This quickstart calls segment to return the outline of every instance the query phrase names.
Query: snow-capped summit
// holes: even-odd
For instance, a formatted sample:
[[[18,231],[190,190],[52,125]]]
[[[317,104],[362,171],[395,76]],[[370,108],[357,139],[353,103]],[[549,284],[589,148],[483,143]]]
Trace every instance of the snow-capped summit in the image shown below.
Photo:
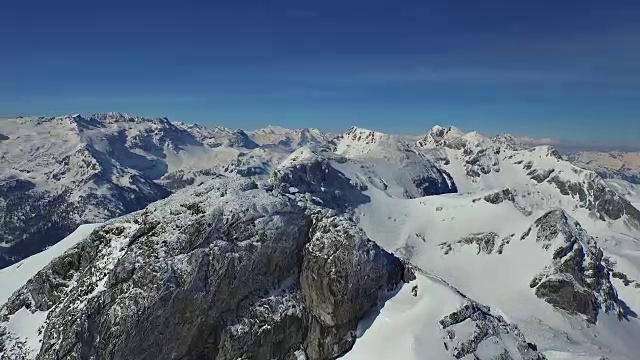
[[[522,146],[518,138],[510,134],[503,133],[495,136],[491,138],[491,141],[499,145],[508,149],[515,150],[522,148]]]
[[[351,127],[348,131],[335,137],[332,141],[335,152],[346,156],[367,156],[368,153],[373,157],[381,156],[386,153],[390,154],[397,151],[410,150],[411,146],[405,141],[403,137],[357,127]]]
[[[207,127],[196,124],[175,123],[179,128],[183,129],[196,138],[200,142],[212,148],[223,147],[232,147],[248,149],[254,149],[260,146],[249,137],[249,135],[240,129],[234,130],[217,126],[211,127]]]
[[[435,125],[432,129],[417,142],[418,146],[426,148],[432,148],[446,146],[454,146],[466,134],[459,129],[453,126],[445,127],[439,125]]]
[[[389,196],[405,198],[412,198],[430,195],[448,193],[457,191],[456,184],[446,171],[434,164],[431,159],[408,142],[403,137],[360,128],[352,127],[345,133],[334,138],[330,143],[333,151],[349,160],[342,166],[342,170],[359,179],[366,184],[384,190]]]
[[[138,209],[144,210],[110,220],[64,254],[61,249],[76,242],[73,237],[46,252],[0,272],[0,278],[21,280],[0,294],[9,300],[0,307],[0,357],[55,360],[61,355],[132,358],[162,358],[165,344],[177,356],[282,358],[287,359],[422,359],[514,359],[523,360],[590,359],[633,360],[640,351],[640,296],[640,212],[634,186],[606,183],[597,173],[572,165],[550,146],[526,147],[514,136],[503,134],[490,138],[476,132],[465,133],[456,128],[436,126],[419,139],[353,127],[334,138],[313,129],[292,130],[273,126],[251,132],[110,113],[88,117],[22,118],[0,122],[0,251],[12,261],[41,249],[80,222],[102,220]],[[62,255],[46,265],[47,254]],[[148,204],[171,193],[168,199]]]
[[[125,122],[130,123],[168,123],[169,121],[166,117],[162,118],[155,118],[143,117],[129,114],[125,113],[115,112],[107,112],[105,113],[96,113],[89,116],[88,119],[93,119],[98,120],[106,124],[113,124]],[[78,113],[75,117],[81,117]]]

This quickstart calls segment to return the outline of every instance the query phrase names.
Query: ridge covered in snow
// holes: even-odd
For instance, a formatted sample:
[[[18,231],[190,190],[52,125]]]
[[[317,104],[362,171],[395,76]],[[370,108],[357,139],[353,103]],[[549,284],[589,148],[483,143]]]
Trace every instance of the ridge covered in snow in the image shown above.
[[[152,119],[119,113],[104,113],[84,117],[80,115],[49,117],[7,119],[0,121],[0,133],[4,135],[0,143],[0,244],[0,267],[6,266],[53,244],[67,235],[80,224],[104,221],[142,208],[150,203],[166,197],[173,191],[220,176],[266,176],[274,163],[287,156],[288,152],[276,149],[264,150],[243,131],[170,122],[167,118]]]
[[[324,133],[317,129],[312,128],[294,129],[289,129],[278,126],[271,125],[264,128],[252,131],[248,134],[256,143],[262,146],[283,148],[289,150],[294,150],[300,147],[305,146],[321,145],[327,143],[331,139],[329,135]]]
[[[52,191],[62,183],[78,192],[96,193],[83,179],[97,179],[123,187],[158,186],[175,193],[136,212],[107,222],[66,252],[74,237],[0,272],[0,278],[25,268],[20,281],[1,290],[7,301],[0,309],[0,359],[19,357],[57,360],[59,353],[122,358],[184,358],[188,353],[225,358],[290,359],[410,359],[633,360],[640,351],[640,244],[640,214],[637,187],[622,180],[604,180],[598,173],[574,165],[549,146],[526,147],[519,139],[507,134],[490,137],[440,125],[416,139],[354,127],[339,135],[330,137],[314,129],[291,130],[275,127],[250,132],[134,117],[120,113],[87,117],[17,119],[0,130],[9,139],[0,141],[13,175],[4,194]],[[49,132],[66,139],[55,147],[27,147],[19,139]],[[11,142],[35,157],[21,160],[4,142]],[[78,148],[85,149],[64,163],[56,159]],[[51,164],[56,163],[57,182],[49,181]],[[173,353],[167,356],[157,344],[170,344]],[[29,130],[14,130],[21,120]]]
[[[588,151],[582,151],[580,152],[572,152],[567,154],[568,160],[580,167],[595,171],[604,178],[624,180],[636,184],[640,184],[640,152],[632,152],[612,151],[608,152]]]

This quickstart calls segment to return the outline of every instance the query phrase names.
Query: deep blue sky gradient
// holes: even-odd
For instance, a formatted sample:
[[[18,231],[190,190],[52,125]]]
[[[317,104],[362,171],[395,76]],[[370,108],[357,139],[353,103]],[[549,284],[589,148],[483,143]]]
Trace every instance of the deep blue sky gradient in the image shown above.
[[[592,141],[635,144],[640,142],[640,2],[624,0],[484,1],[473,0],[263,1],[60,1],[5,1],[0,9],[0,115],[51,115],[116,111],[249,129],[272,124],[293,127],[316,127],[329,131],[341,131],[352,125],[399,133],[422,133],[436,123],[489,133],[506,132],[535,137],[552,137],[575,141]]]

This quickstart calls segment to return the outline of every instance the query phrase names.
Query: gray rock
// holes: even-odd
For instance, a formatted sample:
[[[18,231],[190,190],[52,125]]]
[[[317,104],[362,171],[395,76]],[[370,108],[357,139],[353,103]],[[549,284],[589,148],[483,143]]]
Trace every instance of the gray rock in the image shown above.
[[[223,179],[178,193],[139,212],[112,221],[94,231],[88,238],[52,262],[13,295],[0,310],[0,320],[25,307],[31,310],[49,311],[38,360],[99,359],[295,359],[294,352],[303,350],[310,359],[334,359],[352,348],[357,321],[377,302],[380,293],[398,286],[405,276],[405,267],[399,260],[370,241],[349,217],[292,196],[247,180]],[[13,347],[0,354],[2,360],[21,356],[20,344],[4,341],[0,334],[0,343]]]
[[[532,227],[523,234],[522,239],[529,237],[531,233],[535,231],[536,241],[542,244],[543,248],[553,250],[552,263],[533,279],[530,284],[537,296],[555,307],[571,313],[584,315],[589,322],[596,323],[599,311],[613,312],[621,317],[625,315],[615,289],[610,280],[610,273],[603,258],[603,253],[592,237],[588,235],[578,222],[571,218],[562,210],[552,210],[537,219]]]
[[[514,192],[507,188],[497,192],[484,196],[483,199],[487,202],[491,203],[492,204],[497,204],[501,203],[505,201],[515,202],[515,197]]]
[[[482,360],[520,359],[527,360],[542,360],[547,359],[527,342],[517,326],[507,323],[502,317],[491,314],[489,308],[469,300],[468,302],[459,309],[441,319],[440,324],[444,332],[444,347],[457,359],[467,358]],[[492,355],[477,351],[485,343],[490,343],[494,350]],[[515,343],[515,348],[510,346]],[[506,337],[511,339],[505,341]]]
[[[310,157],[294,161],[288,166],[275,169],[272,176],[272,180],[280,191],[287,193],[293,188],[297,192],[306,193],[320,200],[319,204],[340,211],[345,210],[370,201],[369,197],[362,192],[368,188],[364,184],[354,183],[342,173],[331,166],[330,159],[320,152],[314,152]]]
[[[619,195],[611,189],[595,174],[591,174],[583,183],[574,182],[562,179],[557,175],[548,179],[548,182],[555,185],[563,195],[570,196],[579,200],[579,206],[594,212],[603,221],[608,219],[613,220],[621,219],[623,216],[627,216],[628,222],[634,226],[640,228],[640,210],[636,209],[629,201]]]
[[[526,174],[532,178],[530,179],[532,179],[538,183],[541,183],[548,179],[551,175],[551,174],[555,172],[555,169],[535,169]]]
[[[475,244],[477,247],[477,253],[480,254],[481,253],[490,254],[494,251],[496,241],[499,236],[496,232],[485,232],[483,233],[477,233],[469,235],[458,240],[458,244],[470,245]]]

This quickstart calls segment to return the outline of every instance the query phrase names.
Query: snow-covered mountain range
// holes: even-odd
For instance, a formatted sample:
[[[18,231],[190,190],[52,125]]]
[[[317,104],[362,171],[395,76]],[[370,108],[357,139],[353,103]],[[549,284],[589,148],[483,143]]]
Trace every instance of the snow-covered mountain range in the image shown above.
[[[313,129],[291,130],[271,126],[251,133],[113,114],[45,119],[15,119],[0,126],[2,161],[12,165],[3,182],[28,182],[30,187],[5,190],[0,196],[32,199],[30,193],[65,194],[60,204],[77,207],[73,224],[107,221],[92,232],[86,226],[46,251],[0,271],[0,279],[12,279],[0,290],[0,359],[335,359],[533,359],[626,360],[638,358],[640,330],[640,216],[637,187],[622,180],[606,181],[597,173],[574,165],[549,146],[529,147],[510,135],[490,137],[437,125],[420,137],[397,136],[354,127],[334,137]],[[55,145],[48,146],[33,140],[52,134]],[[19,219],[12,207],[4,206],[5,219]],[[125,210],[125,199],[143,199]],[[136,208],[145,209],[106,221]]]
[[[7,119],[0,121],[0,243],[0,269],[59,241],[81,224],[99,222],[137,210],[186,186],[195,185],[218,176],[267,176],[272,166],[288,155],[295,144],[308,143],[308,134],[317,134],[315,130],[290,130],[280,138],[255,135],[259,145],[244,131],[171,122],[164,118],[152,119],[117,113],[106,113],[84,117],[80,115],[53,117]]]
[[[612,151],[608,152],[588,151],[582,151],[580,152],[572,152],[567,155],[567,159],[578,166],[594,171],[603,177],[609,179],[618,179],[627,181],[636,184],[640,184],[640,152],[632,152]]]

